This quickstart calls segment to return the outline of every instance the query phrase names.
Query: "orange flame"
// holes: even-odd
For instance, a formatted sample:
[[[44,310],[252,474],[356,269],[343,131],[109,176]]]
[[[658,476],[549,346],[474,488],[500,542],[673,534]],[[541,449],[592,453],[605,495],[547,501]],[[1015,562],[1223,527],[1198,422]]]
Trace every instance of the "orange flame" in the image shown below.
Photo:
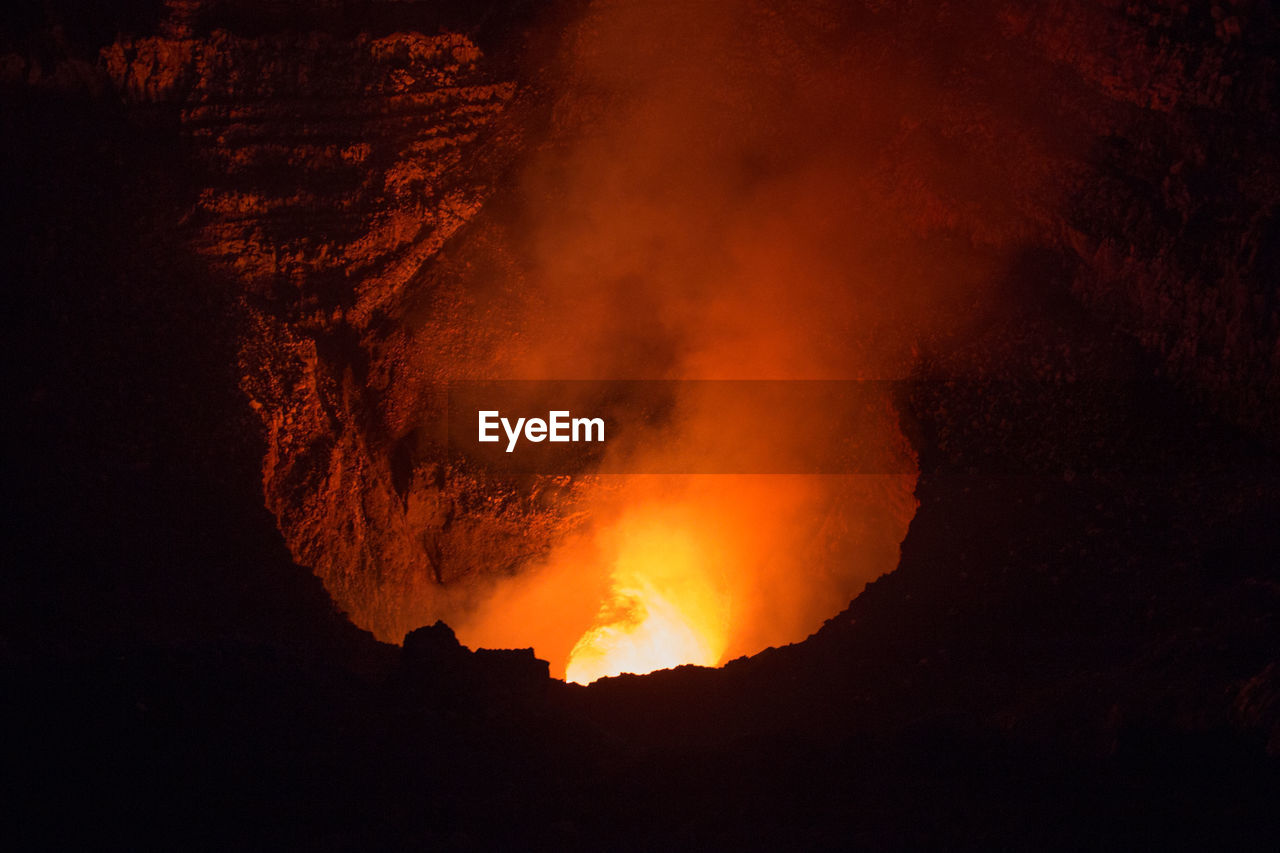
[[[639,674],[686,664],[709,666],[803,638],[854,597],[863,583],[891,568],[915,508],[913,475],[810,477],[799,475],[653,477],[637,475],[592,481],[593,517],[581,532],[569,536],[527,572],[488,591],[458,627],[458,637],[470,647],[519,648],[530,646],[551,664],[552,674],[578,684],[627,672]]]
[[[674,529],[655,518],[632,518],[622,523],[617,530],[618,554],[611,581],[610,593],[602,605],[595,622],[575,643],[566,666],[566,681],[587,684],[599,678],[625,673],[641,674],[688,663],[710,666],[720,663],[728,643],[729,599],[715,582],[711,552],[689,529]]]

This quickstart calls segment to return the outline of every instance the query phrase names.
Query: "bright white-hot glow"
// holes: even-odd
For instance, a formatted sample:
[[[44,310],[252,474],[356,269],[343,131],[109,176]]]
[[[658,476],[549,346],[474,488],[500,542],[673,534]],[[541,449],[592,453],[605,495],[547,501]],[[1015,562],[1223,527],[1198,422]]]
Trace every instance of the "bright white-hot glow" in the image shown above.
[[[566,667],[566,680],[585,684],[602,677],[628,673],[640,674],[688,663],[713,666],[719,663],[727,646],[729,601],[715,582],[712,556],[690,531],[668,527],[659,519],[632,519],[618,527],[618,554],[609,596],[603,603],[594,625],[575,643]]]
[[[532,645],[537,654],[550,662],[553,676],[580,683],[629,672],[637,674],[688,664],[711,666],[803,638],[849,602],[867,579],[890,568],[915,507],[912,477],[709,476],[600,478],[590,486],[595,516],[580,534],[568,537],[539,565],[496,591],[460,626],[459,638],[470,647],[519,648]],[[854,507],[855,513],[834,512],[832,506]]]

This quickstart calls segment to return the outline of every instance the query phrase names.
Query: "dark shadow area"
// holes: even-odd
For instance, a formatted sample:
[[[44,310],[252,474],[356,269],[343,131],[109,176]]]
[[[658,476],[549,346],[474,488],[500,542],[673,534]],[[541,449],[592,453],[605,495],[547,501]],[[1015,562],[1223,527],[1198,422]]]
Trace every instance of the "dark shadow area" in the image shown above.
[[[1273,850],[1280,826],[1280,465],[1252,420],[1204,401],[1126,324],[1078,293],[1093,273],[1063,247],[1030,249],[980,315],[970,352],[923,353],[919,382],[904,384],[898,410],[921,463],[919,504],[896,571],[875,582],[807,641],[708,670],[690,667],[576,687],[553,681],[530,651],[465,651],[443,623],[411,633],[403,649],[379,643],[344,619],[313,574],[294,563],[262,498],[263,427],[238,385],[243,294],[192,254],[176,212],[189,209],[196,186],[172,114],[126,109],[112,98],[31,87],[5,89],[0,114],[5,356],[10,404],[5,441],[6,525],[0,607],[0,705],[8,734],[3,815],[8,849],[596,850],[956,849]],[[318,15],[337,29],[455,28],[498,46],[535,4],[322,4]],[[296,25],[297,4],[221,4],[202,25],[269,31]],[[87,47],[154,23],[155,2],[81,19],[69,39]],[[1027,363],[1098,389],[1064,404],[1041,377],[1017,373]],[[1241,238],[1257,264],[1275,264],[1274,220],[1261,221]],[[46,32],[45,12],[75,18],[68,4],[22,5],[14,31]],[[945,381],[981,358],[992,384]],[[1142,151],[1102,158],[1131,175]],[[1130,226],[1118,213],[1109,238],[1122,244]],[[1018,471],[992,473],[1011,457]]]

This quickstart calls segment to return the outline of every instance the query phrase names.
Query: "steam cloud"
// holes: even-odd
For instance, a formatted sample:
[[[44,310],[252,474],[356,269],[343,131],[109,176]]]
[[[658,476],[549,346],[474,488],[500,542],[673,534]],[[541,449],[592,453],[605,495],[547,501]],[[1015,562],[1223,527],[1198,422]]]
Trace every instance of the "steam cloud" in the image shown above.
[[[939,59],[914,56],[894,16],[872,4],[751,2],[660,3],[622,0],[592,4],[556,59],[555,130],[521,177],[523,208],[511,215],[525,269],[519,333],[493,353],[492,370],[504,379],[899,379],[910,374],[919,346],[960,335],[973,302],[1006,263],[1005,248],[1019,237],[1015,199],[1036,177],[1008,165],[984,134],[955,135],[957,110],[980,116],[989,106],[967,103],[940,78]],[[459,627],[461,639],[474,645],[534,647],[558,671],[583,632],[596,623],[626,550],[653,546],[626,540],[642,529],[651,540],[691,535],[696,543],[695,577],[657,581],[697,586],[698,609],[718,647],[717,662],[802,638],[844,607],[866,581],[892,569],[914,508],[914,474],[874,476],[601,477],[592,487],[590,524],[540,564],[492,589]],[[705,439],[725,415],[692,384],[676,403],[677,416],[631,451],[670,457],[715,446]],[[756,412],[754,454],[794,452],[795,412]],[[862,426],[901,439],[893,411]],[[845,417],[837,402],[811,417]],[[1038,145],[1033,131],[1009,144]]]

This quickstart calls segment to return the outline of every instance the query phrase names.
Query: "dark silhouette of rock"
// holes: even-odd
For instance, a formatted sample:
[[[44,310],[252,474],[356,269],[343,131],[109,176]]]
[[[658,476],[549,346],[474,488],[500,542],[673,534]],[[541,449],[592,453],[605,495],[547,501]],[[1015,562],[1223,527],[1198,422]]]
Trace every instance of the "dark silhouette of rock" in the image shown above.
[[[407,633],[403,643],[401,681],[409,688],[443,689],[451,693],[458,692],[484,694],[492,698],[495,694],[533,698],[539,693],[544,693],[551,685],[548,662],[536,658],[533,649],[506,650],[482,649],[471,651],[459,643],[452,629],[442,621]]]
[[[899,409],[921,464],[919,503],[897,570],[873,583],[806,641],[710,669],[689,667],[579,687],[552,681],[531,650],[466,650],[443,622],[408,632],[401,650],[355,628],[296,556],[325,544],[356,554],[360,528],[343,524],[359,505],[420,533],[499,537],[540,516],[529,507],[470,529],[427,498],[444,487],[419,458],[393,464],[396,441],[378,418],[409,409],[366,392],[379,342],[396,341],[394,312],[353,325],[332,315],[362,298],[337,278],[309,280],[327,261],[298,247],[357,245],[339,224],[324,224],[325,198],[351,201],[357,230],[381,201],[358,177],[306,199],[295,188],[323,189],[323,152],[274,190],[269,155],[293,127],[322,125],[320,85],[288,109],[277,97],[191,99],[210,80],[284,85],[322,56],[346,56],[369,86],[369,115],[335,130],[337,146],[373,136],[397,95],[391,67],[463,36],[391,35],[428,4],[168,4],[179,16],[163,32],[160,4],[98,4],[77,23],[75,3],[18,4],[4,33],[0,137],[11,438],[6,442],[8,526],[0,624],[0,713],[7,722],[5,845],[12,849],[575,849],[1272,849],[1280,834],[1277,708],[1280,495],[1274,445],[1274,273],[1276,30],[1272,3],[976,4],[970,19],[986,40],[952,41],[969,74],[1016,52],[1094,139],[1063,210],[1032,209],[1028,251],[966,351],[926,352]],[[455,70],[485,92],[446,103],[506,131],[540,114],[496,88],[518,78],[514,61],[493,77],[464,56]],[[518,140],[499,138],[476,173],[407,176],[439,189],[458,177],[468,216],[483,194],[463,178],[499,179]],[[866,22],[892,14],[909,46],[937,39],[935,4],[869,5]],[[398,535],[400,580],[420,576],[429,592],[466,572],[409,560],[432,552],[431,541]],[[997,386],[1076,375],[1070,395],[1037,381],[1015,396],[938,378],[978,364]],[[289,288],[256,273],[281,244],[302,251]],[[357,458],[365,479],[328,481],[310,506],[300,485]],[[231,273],[239,238],[254,241],[244,255],[260,290]],[[394,604],[381,633],[431,620]],[[389,167],[418,131],[378,143]],[[380,26],[365,39],[351,22],[376,5]],[[949,132],[1002,139],[958,115]],[[437,127],[410,97],[415,128]],[[992,461],[1012,459],[1019,470],[990,473]],[[219,264],[198,246],[212,234]],[[393,59],[372,61],[374,38]],[[277,57],[260,76],[244,69]]]

